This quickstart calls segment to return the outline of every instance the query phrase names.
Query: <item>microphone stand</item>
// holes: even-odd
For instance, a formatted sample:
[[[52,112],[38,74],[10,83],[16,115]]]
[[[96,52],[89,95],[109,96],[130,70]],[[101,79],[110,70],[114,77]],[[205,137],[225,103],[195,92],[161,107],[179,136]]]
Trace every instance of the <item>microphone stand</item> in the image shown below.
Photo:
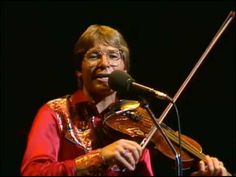
[[[168,113],[183,91],[191,79],[205,59],[218,40],[222,35],[229,25],[233,20],[235,17],[235,11],[230,11],[230,12],[223,23],[222,24],[210,43],[193,68],[175,95],[161,115],[158,119],[155,119],[155,116],[150,109],[148,105],[144,105],[151,116],[155,125],[152,128],[148,134],[143,140],[140,144],[143,149],[148,143],[157,129],[158,128],[167,142],[170,146],[172,150],[176,155],[176,158],[177,164],[181,164],[179,158],[179,156],[168,139],[160,126],[160,125]],[[180,173],[179,166],[178,167],[178,173]]]
[[[171,150],[172,150],[175,155],[175,159],[177,172],[177,176],[183,176],[182,165],[181,157],[179,153],[177,153],[177,152],[173,145],[163,130],[159,123],[158,123],[156,118],[154,114],[150,108],[148,103],[147,102],[143,97],[142,100],[142,104],[146,110],[147,110],[155,125],[158,130],[159,128],[159,130],[169,146]],[[145,143],[142,143],[140,144],[141,146],[143,150],[145,146]]]

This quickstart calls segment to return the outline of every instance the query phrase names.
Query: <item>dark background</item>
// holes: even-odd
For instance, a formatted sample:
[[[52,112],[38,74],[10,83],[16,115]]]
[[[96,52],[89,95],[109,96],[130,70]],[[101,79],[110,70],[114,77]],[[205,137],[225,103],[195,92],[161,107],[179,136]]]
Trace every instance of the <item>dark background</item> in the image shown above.
[[[131,74],[138,82],[163,91],[173,96],[198,60],[231,10],[235,10],[233,1],[201,2],[173,2],[169,1],[163,2],[146,1],[128,2],[96,2],[89,1],[81,2],[1,2],[1,80],[2,84],[1,89],[1,175],[19,175],[19,169],[25,146],[26,138],[35,114],[39,107],[49,100],[73,92],[76,88],[76,83],[73,73],[71,62],[71,56],[74,43],[82,32],[91,24],[95,23],[109,25],[120,30],[127,40],[131,50]],[[235,20],[223,34],[176,103],[179,109],[181,121],[182,133],[191,137],[201,144],[205,153],[217,157],[223,161],[230,172],[236,173],[235,134]],[[165,109],[165,103],[157,100],[151,104],[158,116]],[[176,116],[171,111],[164,120],[175,128],[177,124]],[[155,168],[159,165],[154,164]]]

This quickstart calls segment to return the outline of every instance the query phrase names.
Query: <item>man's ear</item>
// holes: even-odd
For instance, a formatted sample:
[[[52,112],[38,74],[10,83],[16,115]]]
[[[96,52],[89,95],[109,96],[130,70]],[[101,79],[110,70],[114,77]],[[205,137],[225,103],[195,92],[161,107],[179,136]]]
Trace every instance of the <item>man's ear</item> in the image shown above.
[[[83,86],[82,82],[83,84],[82,77],[82,73],[79,71],[75,71],[76,78],[77,82],[77,86],[78,88],[82,88],[82,84]]]
[[[75,71],[75,74],[77,78],[80,78],[82,75],[83,74],[79,71]]]

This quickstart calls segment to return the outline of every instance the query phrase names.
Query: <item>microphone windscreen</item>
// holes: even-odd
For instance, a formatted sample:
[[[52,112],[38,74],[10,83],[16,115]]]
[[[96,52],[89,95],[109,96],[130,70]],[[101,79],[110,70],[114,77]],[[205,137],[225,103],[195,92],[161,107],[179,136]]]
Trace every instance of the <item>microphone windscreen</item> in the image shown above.
[[[128,73],[120,70],[116,70],[112,72],[109,76],[108,81],[109,87],[115,91],[121,92],[125,92],[124,93],[129,91],[129,88],[131,84],[134,80]]]

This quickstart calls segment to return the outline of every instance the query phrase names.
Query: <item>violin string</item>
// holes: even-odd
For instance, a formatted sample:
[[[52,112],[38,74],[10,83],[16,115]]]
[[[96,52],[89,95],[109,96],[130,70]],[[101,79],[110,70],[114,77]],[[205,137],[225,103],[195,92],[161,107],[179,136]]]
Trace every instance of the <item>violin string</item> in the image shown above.
[[[164,124],[165,128],[164,130],[165,130],[167,134],[168,132],[170,136],[171,135],[173,140],[177,143],[178,138],[176,134],[175,135],[175,131],[171,129]],[[199,150],[197,149],[183,140],[181,141],[185,144],[184,145],[189,147],[197,151]]]
[[[182,147],[184,148],[191,153],[200,159],[204,160],[206,156],[205,154],[201,152],[193,146],[188,143],[182,139],[181,141],[182,143]],[[169,138],[175,142],[177,145],[179,142],[179,140],[177,136],[173,130],[168,127],[168,126],[163,123],[161,123],[161,125],[164,129],[164,130]],[[150,119],[142,119],[142,120],[145,126],[148,123],[150,123],[149,120]],[[141,113],[141,115],[138,115],[144,118],[143,114]]]
[[[205,154],[201,152],[199,154],[199,151],[194,147],[188,143],[186,141],[182,140],[183,144],[183,147],[187,149],[187,150],[191,152],[195,155],[201,159],[204,159],[206,155]],[[166,126],[166,125],[163,124],[162,126],[165,126],[165,130],[164,128],[165,131],[170,137],[174,142],[178,144],[178,138],[174,131]]]
[[[182,139],[183,143],[183,147],[187,149],[188,151],[192,153],[196,156],[201,159],[204,159],[205,157],[205,155],[201,152],[200,152],[194,147],[188,143],[183,140]],[[175,134],[174,135],[172,131],[172,133],[168,132],[167,133],[172,137],[169,137],[173,139],[172,140],[176,143],[178,143],[178,140]]]
[[[200,159],[204,159],[206,157],[200,152],[198,152],[195,148],[188,144],[184,142],[183,143],[183,147],[194,155]],[[172,139],[176,144],[177,142],[177,141],[176,137],[172,137]]]
[[[182,141],[182,146],[187,150],[200,159],[204,160],[206,155],[204,153],[200,152],[194,147],[188,143],[183,140]],[[170,138],[176,143],[178,143],[178,137],[177,139],[176,134],[174,134],[173,130],[171,131],[172,130],[168,130],[164,129],[167,134],[169,137]]]

